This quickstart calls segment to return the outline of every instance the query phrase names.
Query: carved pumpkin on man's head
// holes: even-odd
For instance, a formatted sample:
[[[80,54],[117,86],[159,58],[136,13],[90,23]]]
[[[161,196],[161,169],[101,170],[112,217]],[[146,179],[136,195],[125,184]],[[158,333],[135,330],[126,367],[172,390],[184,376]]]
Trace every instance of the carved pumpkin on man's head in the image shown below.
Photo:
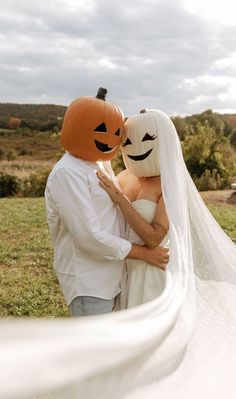
[[[111,160],[118,150],[121,143],[122,133],[124,122],[124,117],[121,109],[109,102],[105,101],[106,89],[100,88],[96,98],[88,97],[81,97],[73,101],[69,106],[66,112],[61,133],[61,143],[64,149],[77,157],[90,161],[102,161]]]

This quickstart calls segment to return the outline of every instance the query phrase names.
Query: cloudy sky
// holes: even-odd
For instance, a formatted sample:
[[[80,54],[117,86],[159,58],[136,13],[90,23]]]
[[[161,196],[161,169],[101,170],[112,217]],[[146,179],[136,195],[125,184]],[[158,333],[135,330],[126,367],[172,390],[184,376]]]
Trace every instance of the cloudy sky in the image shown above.
[[[98,87],[102,86],[108,89],[108,100],[113,101],[121,107],[126,115],[132,114],[145,107],[158,108],[171,115],[183,115],[197,113],[209,108],[219,112],[236,113],[236,11],[235,0],[220,1],[214,0],[43,0],[0,0],[0,102],[41,103],[53,103],[67,105],[74,98],[84,95],[95,95]]]

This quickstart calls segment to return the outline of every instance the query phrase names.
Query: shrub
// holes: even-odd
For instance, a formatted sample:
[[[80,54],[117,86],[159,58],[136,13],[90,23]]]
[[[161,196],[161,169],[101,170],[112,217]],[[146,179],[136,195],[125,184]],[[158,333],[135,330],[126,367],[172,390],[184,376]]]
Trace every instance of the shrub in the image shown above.
[[[17,177],[12,175],[1,173],[0,174],[0,197],[4,197],[13,196],[17,193],[20,187],[20,183]]]
[[[115,174],[116,175],[121,172],[121,171],[125,169],[125,167],[121,152],[120,150],[113,159],[112,158],[111,164]]]
[[[7,154],[7,155],[6,157],[8,161],[12,161],[16,160],[17,156],[17,154],[15,150],[10,150]]]
[[[236,130],[232,132],[230,136],[229,135],[231,145],[236,148]]]
[[[184,138],[190,134],[190,129],[185,119],[179,116],[176,116],[171,118],[172,121],[175,126],[176,129],[180,140],[184,140]]]
[[[32,150],[29,150],[25,148],[23,148],[19,150],[18,155],[23,156],[28,155],[32,155]]]
[[[0,149],[0,160],[3,160],[5,157],[5,152],[1,147]]]
[[[40,171],[36,173],[32,173],[29,177],[24,180],[22,190],[22,195],[25,197],[39,197],[44,196],[44,193],[47,181],[48,176],[50,172],[51,171],[47,169],[47,170]]]
[[[194,182],[198,190],[200,191],[217,190],[226,188],[226,187],[228,183],[228,176],[222,177],[215,168],[213,171],[211,171],[207,169],[199,178],[194,177]]]
[[[17,117],[10,117],[8,123],[8,127],[11,129],[18,129],[16,128],[20,127],[21,123],[21,119]]]
[[[198,134],[186,137],[182,144],[183,153],[186,165],[191,175],[199,179],[203,173],[208,169],[212,172],[216,168],[220,174],[224,174],[224,166],[222,162],[222,156],[219,150],[219,146],[222,142],[223,138],[216,135],[214,131],[211,128],[207,127],[198,126]]]

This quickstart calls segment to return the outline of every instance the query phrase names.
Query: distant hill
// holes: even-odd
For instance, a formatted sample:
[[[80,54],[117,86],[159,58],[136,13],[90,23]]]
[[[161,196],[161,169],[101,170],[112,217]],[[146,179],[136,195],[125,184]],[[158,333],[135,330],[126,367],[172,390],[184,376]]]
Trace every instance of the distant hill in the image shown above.
[[[7,128],[9,125],[9,118],[14,117],[21,119],[21,126],[39,130],[48,130],[52,129],[56,127],[60,128],[67,106],[48,104],[24,104],[4,103],[0,103],[0,128]]]
[[[26,118],[31,118],[34,116],[55,117],[60,116],[58,117],[63,117],[67,107],[66,106],[51,104],[28,104],[6,103],[0,103],[0,118],[7,116],[13,116],[18,117],[23,119]]]
[[[6,103],[0,103],[0,129],[15,128],[11,127],[9,122],[10,118],[20,118],[20,128],[28,127],[29,129],[41,131],[60,130],[67,107],[66,106],[51,104],[28,104]],[[235,146],[236,124],[236,114],[221,114],[214,112],[211,110],[207,110],[203,112],[204,113],[183,117],[173,117],[172,119],[182,140],[186,133],[186,126],[189,125],[193,126],[200,121],[201,125],[207,119],[214,128],[218,130],[219,122],[224,122],[224,133],[226,136],[233,135],[232,140]]]

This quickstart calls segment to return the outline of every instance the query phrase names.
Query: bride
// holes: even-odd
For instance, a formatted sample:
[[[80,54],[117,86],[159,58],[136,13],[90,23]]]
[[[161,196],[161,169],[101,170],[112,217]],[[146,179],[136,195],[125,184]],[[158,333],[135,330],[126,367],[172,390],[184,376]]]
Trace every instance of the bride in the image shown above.
[[[125,127],[125,134],[122,146],[122,151],[125,164],[127,169],[121,172],[117,177],[120,187],[120,189],[100,170],[97,175],[100,180],[100,185],[107,191],[114,203],[118,205],[127,223],[126,234],[126,238],[131,242],[139,244],[145,243],[148,247],[153,248],[159,245],[164,246],[168,246],[168,235],[169,223],[162,194],[160,170],[158,155],[158,133],[155,126],[150,126],[149,118],[150,114],[143,110],[141,114],[137,116],[129,118],[126,122]],[[165,271],[165,266],[160,265],[160,268],[155,268],[141,261],[131,259],[127,259],[122,284],[122,291],[120,301],[120,308],[128,308],[136,306],[149,301],[157,297],[163,292],[168,275]]]

